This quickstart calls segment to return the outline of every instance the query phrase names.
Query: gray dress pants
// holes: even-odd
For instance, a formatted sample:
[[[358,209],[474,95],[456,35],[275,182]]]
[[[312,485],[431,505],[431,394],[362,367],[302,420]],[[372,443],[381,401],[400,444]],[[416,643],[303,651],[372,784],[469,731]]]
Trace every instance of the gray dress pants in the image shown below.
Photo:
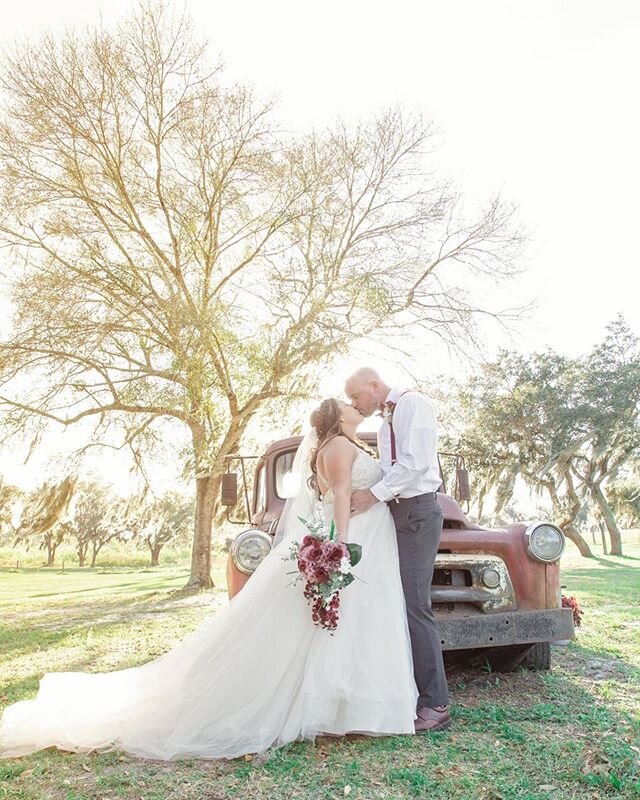
[[[440,639],[431,605],[431,588],[435,559],[441,534],[443,516],[434,492],[413,497],[388,502],[396,527],[401,578],[405,597],[413,658],[415,680],[419,691],[418,707],[432,707],[448,705],[449,699]]]

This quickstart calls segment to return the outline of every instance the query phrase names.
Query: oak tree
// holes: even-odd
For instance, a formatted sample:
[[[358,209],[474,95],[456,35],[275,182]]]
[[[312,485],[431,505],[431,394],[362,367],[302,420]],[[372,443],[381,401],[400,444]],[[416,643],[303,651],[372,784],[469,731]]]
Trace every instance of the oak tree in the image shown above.
[[[228,83],[185,16],[175,15],[166,4],[149,4],[115,27],[44,39],[15,48],[0,69],[3,103],[0,115],[0,241],[10,259],[14,319],[11,334],[0,342],[0,403],[7,433],[40,435],[42,426],[91,425],[87,445],[126,448],[140,466],[149,445],[166,430],[186,433],[187,445],[182,450],[184,473],[195,481],[196,494],[190,587],[209,587],[212,520],[227,455],[235,453],[251,419],[271,402],[307,396],[315,390],[320,370],[357,340],[393,326],[394,330],[430,330],[454,344],[468,339],[477,315],[491,309],[477,307],[468,286],[509,276],[516,270],[522,237],[513,220],[513,209],[497,199],[471,219],[458,192],[433,177],[433,126],[395,109],[354,127],[343,124],[298,136],[283,132],[270,103],[255,98],[247,87]]]

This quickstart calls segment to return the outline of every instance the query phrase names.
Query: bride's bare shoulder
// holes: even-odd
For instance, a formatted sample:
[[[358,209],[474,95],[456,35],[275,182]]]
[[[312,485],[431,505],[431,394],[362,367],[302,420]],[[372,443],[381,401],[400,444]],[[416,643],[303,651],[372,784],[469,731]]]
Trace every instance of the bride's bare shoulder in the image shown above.
[[[343,436],[335,436],[325,444],[322,447],[319,452],[319,459],[321,456],[323,460],[346,460],[353,461],[357,454],[357,450],[350,440]]]

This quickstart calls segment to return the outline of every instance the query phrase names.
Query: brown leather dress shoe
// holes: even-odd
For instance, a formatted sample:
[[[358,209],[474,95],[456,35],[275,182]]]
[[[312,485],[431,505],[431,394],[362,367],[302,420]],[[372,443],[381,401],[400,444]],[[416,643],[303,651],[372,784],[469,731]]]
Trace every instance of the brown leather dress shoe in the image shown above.
[[[415,733],[430,733],[445,730],[450,726],[452,721],[449,712],[449,706],[438,709],[434,708],[422,707],[417,710],[417,718],[414,723],[415,727]]]

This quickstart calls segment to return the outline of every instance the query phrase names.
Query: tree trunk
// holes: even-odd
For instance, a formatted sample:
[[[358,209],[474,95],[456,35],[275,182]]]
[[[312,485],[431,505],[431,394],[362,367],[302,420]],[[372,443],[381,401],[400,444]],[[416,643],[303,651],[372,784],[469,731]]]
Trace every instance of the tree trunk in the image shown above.
[[[610,550],[610,554],[616,556],[622,556],[622,538],[613,513],[598,482],[590,486],[592,496],[597,505],[603,520],[608,530],[611,544]]]
[[[211,575],[211,548],[213,512],[216,493],[221,480],[220,476],[211,475],[196,479],[196,503],[194,527],[194,538],[192,552],[191,572],[189,580],[185,588],[193,590],[209,589],[214,587]]]
[[[605,526],[603,522],[599,522],[598,527],[600,531],[603,550],[603,555],[608,555],[608,551],[605,530]]]
[[[88,547],[88,543],[79,543],[77,548],[77,552],[79,561],[79,567],[84,567],[86,564],[86,558]]]
[[[578,547],[580,554],[584,557],[593,558],[593,554],[587,542],[575,528],[574,521],[581,507],[581,502],[575,491],[571,475],[567,473],[565,477],[567,484],[567,490],[571,505],[569,509],[563,508],[555,484],[551,481],[545,482],[545,486],[549,492],[554,510],[554,515],[559,520],[558,524],[568,539],[569,539]]]
[[[576,529],[573,522],[564,522],[559,525],[565,534],[578,548],[581,555],[588,558],[593,558],[593,554],[588,543],[587,542]]]
[[[92,552],[91,566],[92,568],[96,566],[96,562],[97,556],[101,549],[103,545],[103,543],[96,544],[94,541],[93,545]]]
[[[47,551],[47,566],[49,567],[54,565],[55,555],[57,545],[54,540],[52,534],[47,534],[45,538]]]
[[[160,545],[149,546],[151,555],[151,561],[150,566],[159,566],[159,558],[160,552],[163,546],[162,544],[158,544]]]
[[[196,503],[190,579],[184,588],[190,590],[199,590],[213,588],[214,584],[211,577],[211,547],[213,515],[225,467],[224,455],[236,452],[243,434],[254,412],[246,413],[242,416],[232,416],[229,426],[218,452],[215,464],[209,470],[203,462],[203,456],[206,452],[206,432],[203,426],[195,426],[191,429],[196,479]],[[194,401],[194,410],[200,407],[202,403]]]

